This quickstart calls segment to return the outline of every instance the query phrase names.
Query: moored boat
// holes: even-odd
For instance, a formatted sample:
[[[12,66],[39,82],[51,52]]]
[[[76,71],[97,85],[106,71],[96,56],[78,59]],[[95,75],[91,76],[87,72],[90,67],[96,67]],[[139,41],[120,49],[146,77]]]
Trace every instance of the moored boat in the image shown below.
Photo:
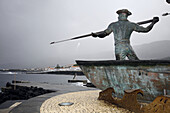
[[[164,95],[170,95],[170,61],[166,60],[140,60],[136,61],[126,60],[120,61],[116,60],[98,61],[84,61],[76,60],[77,64],[79,65],[83,72],[90,81],[98,88],[102,90],[104,90],[111,87],[114,88],[115,92],[114,96],[118,97],[122,97],[124,94],[124,90],[131,89],[140,89],[144,91],[144,95],[143,97],[139,97],[140,100],[150,101],[154,100],[157,96]]]

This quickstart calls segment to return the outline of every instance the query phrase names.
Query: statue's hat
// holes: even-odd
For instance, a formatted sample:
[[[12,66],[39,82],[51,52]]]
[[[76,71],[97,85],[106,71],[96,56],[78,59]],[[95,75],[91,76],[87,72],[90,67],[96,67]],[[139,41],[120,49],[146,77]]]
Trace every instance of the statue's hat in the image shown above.
[[[126,9],[123,9],[119,10],[115,13],[119,14],[122,13],[126,13],[128,16],[132,14],[131,12]]]

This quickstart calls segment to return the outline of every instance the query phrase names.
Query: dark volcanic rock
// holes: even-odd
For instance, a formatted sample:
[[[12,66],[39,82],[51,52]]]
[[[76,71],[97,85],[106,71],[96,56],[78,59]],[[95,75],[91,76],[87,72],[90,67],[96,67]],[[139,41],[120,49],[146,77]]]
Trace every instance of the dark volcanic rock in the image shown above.
[[[2,88],[2,92],[0,94],[0,104],[8,100],[24,100],[37,96],[48,93],[55,92],[51,90],[46,90],[42,88],[32,87],[34,86],[29,87],[23,86],[16,86],[16,88],[14,91],[14,85],[8,82],[7,83],[5,88]]]

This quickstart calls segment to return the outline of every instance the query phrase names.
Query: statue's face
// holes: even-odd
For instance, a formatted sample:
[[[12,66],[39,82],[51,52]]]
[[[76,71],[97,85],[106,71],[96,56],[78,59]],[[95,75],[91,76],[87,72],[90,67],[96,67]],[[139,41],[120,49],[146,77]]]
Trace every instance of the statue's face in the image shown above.
[[[127,20],[127,16],[128,17],[126,13],[120,13],[118,19],[121,20]]]

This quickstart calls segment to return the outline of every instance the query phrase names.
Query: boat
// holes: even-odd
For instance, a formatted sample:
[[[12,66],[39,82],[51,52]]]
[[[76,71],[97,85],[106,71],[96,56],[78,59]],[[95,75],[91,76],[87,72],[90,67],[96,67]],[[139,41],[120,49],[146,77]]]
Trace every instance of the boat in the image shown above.
[[[108,88],[112,88],[116,91],[115,92],[113,96],[118,97],[123,97],[124,93],[125,90],[136,89],[140,89],[144,92],[144,96],[139,96],[138,99],[144,101],[153,101],[157,96],[164,95],[170,95],[170,60],[110,60],[94,61],[90,61],[76,60],[76,62],[80,67],[83,72],[91,83],[93,84],[98,88],[102,90],[106,90]]]

